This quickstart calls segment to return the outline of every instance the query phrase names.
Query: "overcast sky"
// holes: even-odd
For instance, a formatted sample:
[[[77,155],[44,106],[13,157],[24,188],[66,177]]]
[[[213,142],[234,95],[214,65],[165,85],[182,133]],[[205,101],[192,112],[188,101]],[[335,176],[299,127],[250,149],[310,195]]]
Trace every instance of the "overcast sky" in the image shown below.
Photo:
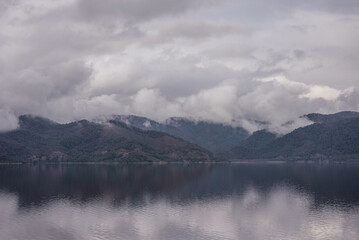
[[[179,116],[243,126],[252,131],[256,129],[253,120],[271,122],[271,129],[278,129],[281,124],[310,112],[330,113],[345,110],[359,110],[359,0],[221,0],[60,0],[0,0],[0,131],[8,130],[17,127],[16,117],[22,114],[40,115],[61,122],[83,119],[91,119],[99,115],[118,114],[132,114],[144,116],[160,121],[172,116]],[[298,126],[305,124],[299,121]]]

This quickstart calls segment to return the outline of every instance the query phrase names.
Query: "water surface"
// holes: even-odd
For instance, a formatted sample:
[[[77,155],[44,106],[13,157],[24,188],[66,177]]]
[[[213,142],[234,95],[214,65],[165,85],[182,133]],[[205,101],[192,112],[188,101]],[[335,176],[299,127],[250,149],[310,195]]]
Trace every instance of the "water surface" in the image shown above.
[[[234,239],[254,240],[271,239],[359,239],[359,164],[229,164],[206,165],[57,165],[25,166],[0,166],[0,239],[5,240],[49,239],[70,240],[113,239],[167,239]]]

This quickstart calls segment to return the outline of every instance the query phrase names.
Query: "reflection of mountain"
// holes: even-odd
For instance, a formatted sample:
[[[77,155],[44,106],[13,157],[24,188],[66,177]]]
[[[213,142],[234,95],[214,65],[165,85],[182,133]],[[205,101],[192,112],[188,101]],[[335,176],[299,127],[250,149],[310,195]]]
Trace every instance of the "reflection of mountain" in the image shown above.
[[[304,165],[279,164],[267,165],[263,164],[243,165],[218,164],[218,165],[92,165],[63,165],[57,166],[49,165],[28,167],[20,166],[0,167],[0,191],[15,193],[19,198],[20,204],[25,207],[30,205],[37,204],[58,198],[63,198],[85,202],[94,199],[106,199],[116,204],[121,204],[124,200],[135,204],[145,197],[151,199],[160,198],[185,204],[194,200],[208,200],[225,196],[241,195],[250,188],[258,189],[265,195],[274,188],[284,185],[312,196],[316,204],[322,204],[330,201],[330,204],[359,204],[359,165],[320,165],[314,164]]]
[[[89,122],[84,120],[67,124],[59,124],[43,118],[27,116],[20,116],[20,128],[10,132],[0,134],[0,161],[25,161],[29,160],[36,161],[40,160],[53,161],[90,161],[94,162],[98,161],[141,162],[174,161],[211,161],[213,158],[210,152],[196,145],[160,132],[148,131],[143,131],[137,128],[130,127],[119,121],[110,121],[105,124],[100,124]]]
[[[210,165],[154,165],[139,164],[137,165],[58,165],[20,166],[0,167],[0,190],[4,190],[16,193],[19,197],[20,204],[25,206],[35,204],[59,197],[67,198],[79,201],[86,201],[100,197],[107,197],[116,203],[125,200],[135,201],[147,194],[154,196],[174,191],[183,185],[192,182],[210,170]]]
[[[359,159],[359,113],[353,112],[343,112],[331,115],[311,114],[304,116],[315,123],[305,127],[299,128],[286,135],[277,137],[273,134],[262,130],[255,133],[228,152],[222,155],[232,159],[265,159],[302,160],[333,159],[338,160],[355,159]]]

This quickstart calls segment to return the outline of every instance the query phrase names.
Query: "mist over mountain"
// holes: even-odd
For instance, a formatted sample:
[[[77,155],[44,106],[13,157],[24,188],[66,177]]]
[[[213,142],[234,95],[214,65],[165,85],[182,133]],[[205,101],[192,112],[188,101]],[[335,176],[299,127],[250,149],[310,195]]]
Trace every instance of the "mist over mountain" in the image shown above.
[[[14,161],[81,162],[115,161],[120,162],[196,161],[211,161],[215,159],[213,154],[221,159],[238,160],[260,159],[299,160],[353,160],[359,158],[359,112],[341,112],[328,115],[313,113],[302,116],[313,123],[307,126],[298,128],[287,134],[274,133],[265,128],[250,134],[242,128],[202,121],[198,122],[182,118],[170,118],[163,124],[144,117],[117,115],[91,122],[84,120],[63,124],[39,117],[24,115],[19,118],[19,129],[0,134],[0,161]],[[263,122],[263,127],[267,126]]]
[[[222,155],[232,159],[272,159],[295,160],[336,160],[359,159],[359,113],[355,112],[340,112],[340,113],[328,115],[318,114],[309,114],[303,117],[307,118],[314,122],[313,124],[308,126],[299,128],[290,133],[280,136],[271,133],[264,130],[256,132],[248,138],[240,143],[235,147]]]

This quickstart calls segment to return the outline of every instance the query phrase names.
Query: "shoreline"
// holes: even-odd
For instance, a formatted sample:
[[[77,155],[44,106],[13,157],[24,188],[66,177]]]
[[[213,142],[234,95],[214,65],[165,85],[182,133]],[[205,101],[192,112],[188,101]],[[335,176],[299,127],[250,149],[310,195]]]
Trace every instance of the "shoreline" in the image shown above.
[[[359,163],[359,159],[353,160],[321,160],[317,161],[313,160],[295,160],[297,161],[289,160],[288,161],[282,160],[260,160],[238,160],[211,162],[195,162],[177,161],[169,162],[165,161],[153,162],[109,162],[102,161],[94,162],[85,161],[81,162],[39,162],[35,163],[27,162],[0,162],[0,166],[15,165],[29,165],[33,166],[40,165],[168,165],[172,164],[181,165],[204,164],[204,165],[221,164],[333,164],[331,163],[340,164],[344,164]]]

